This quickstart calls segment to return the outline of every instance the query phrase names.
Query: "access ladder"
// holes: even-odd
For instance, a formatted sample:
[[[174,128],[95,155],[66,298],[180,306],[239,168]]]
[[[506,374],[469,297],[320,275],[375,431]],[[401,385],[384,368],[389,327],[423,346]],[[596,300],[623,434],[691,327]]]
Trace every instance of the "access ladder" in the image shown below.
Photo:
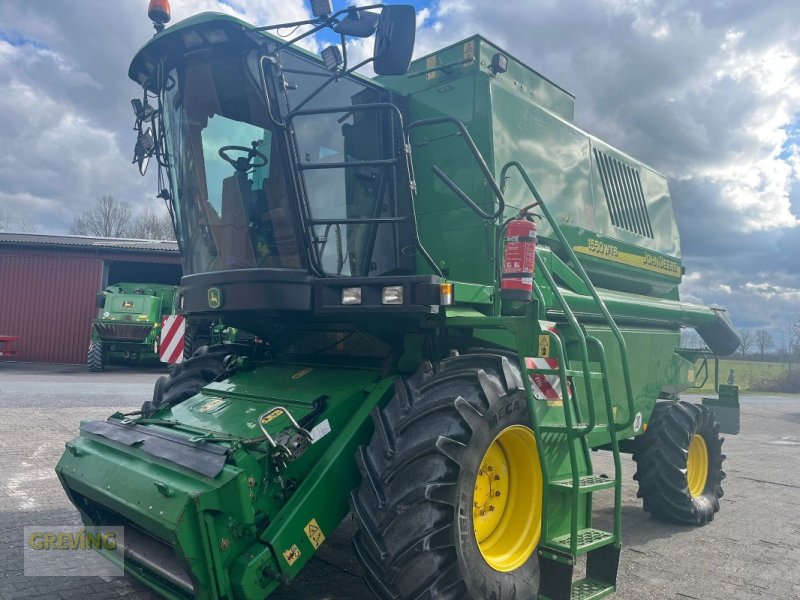
[[[558,334],[550,333],[552,353],[559,362],[556,368],[528,368],[524,355],[520,361],[534,429],[540,449],[556,443],[567,446],[570,478],[555,478],[544,452],[540,451],[542,472],[545,484],[541,541],[538,549],[541,572],[539,600],[595,600],[615,592],[621,544],[621,463],[617,433],[631,426],[635,410],[625,340],[620,330],[527,173],[517,161],[506,163],[501,172],[501,184],[504,192],[509,169],[518,171],[565,251],[570,262],[584,284],[618,343],[626,394],[627,414],[626,420],[617,424],[610,389],[605,350],[600,340],[588,334],[567,303],[540,253],[536,256],[536,267],[544,278],[566,320]],[[561,400],[563,404],[563,423],[540,423],[531,387],[531,375],[559,375]],[[595,475],[592,468],[591,451],[587,439],[588,434],[607,430],[614,461],[614,479]],[[592,527],[592,493],[614,489],[614,524],[611,533]],[[601,381],[606,422],[599,424],[592,385],[595,380]],[[548,517],[565,504],[569,506],[569,527],[559,530]],[[582,554],[587,557],[585,578],[573,582],[575,562]],[[570,360],[563,338],[567,333],[578,350],[578,360]],[[578,391],[585,391],[587,415],[585,419],[578,399]],[[544,311],[545,301],[541,291],[536,287],[540,310]],[[600,370],[591,371],[590,348],[595,362]],[[570,380],[583,380],[583,386],[570,386]],[[579,518],[582,511],[586,515],[582,523]]]

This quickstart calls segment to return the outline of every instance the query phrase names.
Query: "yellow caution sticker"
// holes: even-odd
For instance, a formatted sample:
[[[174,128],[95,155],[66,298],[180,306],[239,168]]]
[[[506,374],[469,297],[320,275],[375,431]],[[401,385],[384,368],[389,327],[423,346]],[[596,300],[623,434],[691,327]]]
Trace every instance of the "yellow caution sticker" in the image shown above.
[[[326,539],[323,532],[317,523],[316,519],[312,519],[304,528],[305,533],[314,548],[317,549]]]
[[[466,60],[474,59],[475,53],[474,40],[470,40],[464,44],[463,51],[463,58]]]
[[[227,401],[223,399],[218,397],[214,397],[206,402],[198,404],[195,408],[196,411],[203,413],[209,413],[214,412],[227,405]]]
[[[437,65],[437,58],[434,54],[434,56],[429,56],[426,60],[426,69],[434,69]],[[436,78],[437,73],[436,71],[432,71],[426,74],[426,80],[432,80]]]
[[[301,378],[306,375],[314,369],[310,367],[301,370],[293,374],[291,377],[292,380],[296,380]]]
[[[550,356],[550,346],[551,342],[549,334],[543,334],[539,336],[538,351],[538,356],[546,358]]]
[[[265,425],[276,419],[284,414],[282,410],[277,410],[269,414],[262,419],[261,424]]]
[[[282,553],[284,558],[291,567],[301,555],[301,552],[296,544],[291,546],[292,547],[286,550]]]

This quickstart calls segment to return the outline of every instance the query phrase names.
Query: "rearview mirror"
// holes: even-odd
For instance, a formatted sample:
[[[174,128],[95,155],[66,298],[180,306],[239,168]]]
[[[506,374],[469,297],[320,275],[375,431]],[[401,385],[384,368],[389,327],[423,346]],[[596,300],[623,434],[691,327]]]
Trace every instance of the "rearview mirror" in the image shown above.
[[[413,52],[416,30],[416,13],[413,5],[390,5],[383,8],[378,21],[376,35],[374,53],[374,71],[379,75],[404,75],[408,70]],[[367,13],[361,13],[362,17]]]

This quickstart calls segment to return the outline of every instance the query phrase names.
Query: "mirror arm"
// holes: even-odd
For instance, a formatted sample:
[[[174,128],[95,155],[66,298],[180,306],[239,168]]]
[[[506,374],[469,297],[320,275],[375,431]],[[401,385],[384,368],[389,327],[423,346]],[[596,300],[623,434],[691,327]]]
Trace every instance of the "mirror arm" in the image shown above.
[[[256,32],[265,30],[282,28],[294,26],[300,27],[303,24],[310,24],[317,23],[313,28],[288,41],[279,43],[273,52],[277,52],[288,46],[290,46],[305,38],[314,34],[338,22],[338,17],[346,13],[348,9],[343,9],[338,11],[320,23],[316,20],[301,22],[298,24],[293,23],[253,28],[251,30]]]
[[[262,26],[250,28],[251,31],[257,32],[266,31],[285,28],[298,27],[304,25],[314,24],[316,25],[320,24],[320,19],[318,18],[316,19],[304,20],[300,21],[290,22],[273,25]],[[327,21],[330,17],[328,19],[324,19]]]
[[[276,52],[322,30],[323,29],[337,23],[342,15],[349,14],[354,7],[358,12],[362,11],[379,8],[383,9],[386,5],[382,3],[365,6],[351,7],[341,9],[325,19],[321,23],[318,19],[266,26],[249,28],[249,30],[255,32],[271,30],[289,27],[297,27],[308,24],[316,25],[308,31],[301,34],[295,38],[279,44],[274,51]]]
[[[343,33],[340,37],[341,37],[342,57],[343,61],[341,71],[347,73],[347,66],[348,60],[346,46],[346,37]]]

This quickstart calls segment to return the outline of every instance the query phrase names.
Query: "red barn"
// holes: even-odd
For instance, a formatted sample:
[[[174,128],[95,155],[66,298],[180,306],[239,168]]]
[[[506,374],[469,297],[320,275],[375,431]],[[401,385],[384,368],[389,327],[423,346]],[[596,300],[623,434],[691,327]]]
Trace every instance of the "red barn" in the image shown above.
[[[65,363],[85,363],[92,321],[96,313],[95,294],[109,284],[123,281],[178,284],[181,276],[180,256],[176,242],[163,241],[8,233],[0,233],[0,335],[19,336],[17,361]]]

